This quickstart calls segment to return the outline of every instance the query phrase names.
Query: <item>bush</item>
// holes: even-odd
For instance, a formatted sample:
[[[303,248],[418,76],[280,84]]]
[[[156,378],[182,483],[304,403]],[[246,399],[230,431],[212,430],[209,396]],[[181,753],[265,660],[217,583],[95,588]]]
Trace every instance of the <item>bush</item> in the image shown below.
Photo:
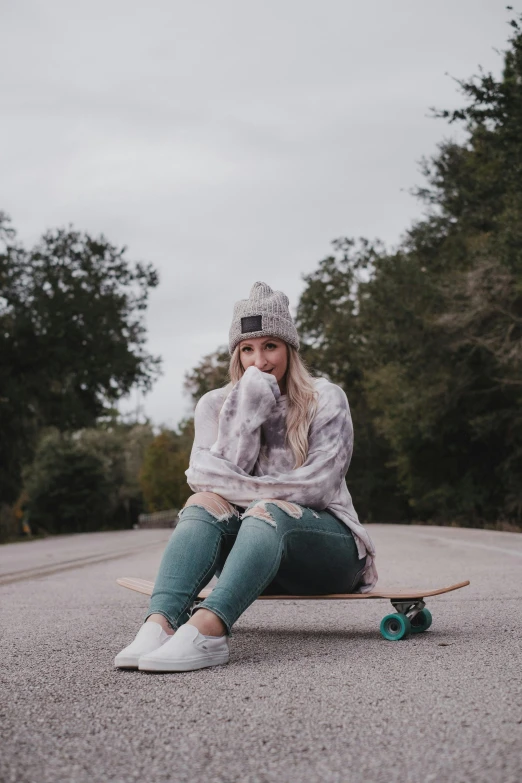
[[[25,474],[25,482],[28,498],[27,509],[33,531],[41,529],[49,533],[71,533],[98,530],[108,525],[111,515],[111,486],[106,477],[103,461],[95,454],[89,452],[71,436],[53,431],[43,437],[37,449],[34,462]]]

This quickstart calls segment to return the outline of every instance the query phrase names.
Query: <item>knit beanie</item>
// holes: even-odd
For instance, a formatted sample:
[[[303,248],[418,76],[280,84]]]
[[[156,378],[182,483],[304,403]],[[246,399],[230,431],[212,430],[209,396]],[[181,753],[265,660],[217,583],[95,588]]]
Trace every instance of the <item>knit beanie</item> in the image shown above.
[[[248,299],[236,302],[229,334],[229,348],[231,355],[240,341],[249,338],[269,336],[278,337],[295,348],[299,349],[299,340],[296,328],[289,311],[289,299],[285,294],[279,291],[273,291],[266,283],[256,282],[252,288]]]

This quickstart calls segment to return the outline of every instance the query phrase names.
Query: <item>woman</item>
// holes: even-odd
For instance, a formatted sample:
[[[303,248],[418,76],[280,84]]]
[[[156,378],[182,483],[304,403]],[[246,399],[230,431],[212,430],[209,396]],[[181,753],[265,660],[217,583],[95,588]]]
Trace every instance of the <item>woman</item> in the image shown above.
[[[235,621],[260,594],[296,594],[309,595],[371,591],[377,580],[373,544],[357,517],[344,479],[352,455],[353,431],[347,398],[341,388],[323,379],[312,379],[298,355],[299,339],[288,308],[288,297],[259,281],[252,288],[249,299],[236,303],[229,337],[231,385],[205,394],[196,406],[194,443],[186,479],[195,494],[188,499],[164,554],[145,621],[132,644],[116,656],[115,666],[150,671],[185,671],[226,663],[229,658],[229,635]],[[212,593],[189,614],[194,598],[216,573],[220,578]]]

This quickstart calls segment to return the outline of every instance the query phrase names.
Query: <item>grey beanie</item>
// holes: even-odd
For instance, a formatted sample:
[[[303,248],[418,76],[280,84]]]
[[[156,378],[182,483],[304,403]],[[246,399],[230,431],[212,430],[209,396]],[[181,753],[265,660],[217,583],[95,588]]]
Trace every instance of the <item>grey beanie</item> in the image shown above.
[[[285,294],[279,291],[273,291],[266,283],[256,282],[252,288],[248,299],[236,302],[229,334],[229,348],[231,355],[239,341],[250,338],[269,336],[278,337],[297,349],[299,348],[299,340],[296,328],[289,311],[289,299]]]

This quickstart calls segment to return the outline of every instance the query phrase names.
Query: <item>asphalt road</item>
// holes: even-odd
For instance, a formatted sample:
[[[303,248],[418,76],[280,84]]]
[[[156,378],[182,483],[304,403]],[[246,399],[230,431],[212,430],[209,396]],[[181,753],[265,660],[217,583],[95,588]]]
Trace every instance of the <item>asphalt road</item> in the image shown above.
[[[256,602],[235,625],[228,666],[181,674],[154,675],[112,669],[113,656],[134,637],[144,614],[148,598],[116,586],[117,576],[154,578],[169,531],[132,531],[72,536],[0,547],[0,613],[1,629],[0,712],[1,730],[0,783],[153,783],[174,782],[207,783],[410,783],[519,783],[522,779],[522,535],[450,528],[373,525],[369,527],[378,549],[379,586],[420,586],[428,588],[470,579],[471,587],[427,601],[434,618],[431,630],[399,642],[387,642],[379,636],[379,622],[390,606],[387,601],[314,602]]]

